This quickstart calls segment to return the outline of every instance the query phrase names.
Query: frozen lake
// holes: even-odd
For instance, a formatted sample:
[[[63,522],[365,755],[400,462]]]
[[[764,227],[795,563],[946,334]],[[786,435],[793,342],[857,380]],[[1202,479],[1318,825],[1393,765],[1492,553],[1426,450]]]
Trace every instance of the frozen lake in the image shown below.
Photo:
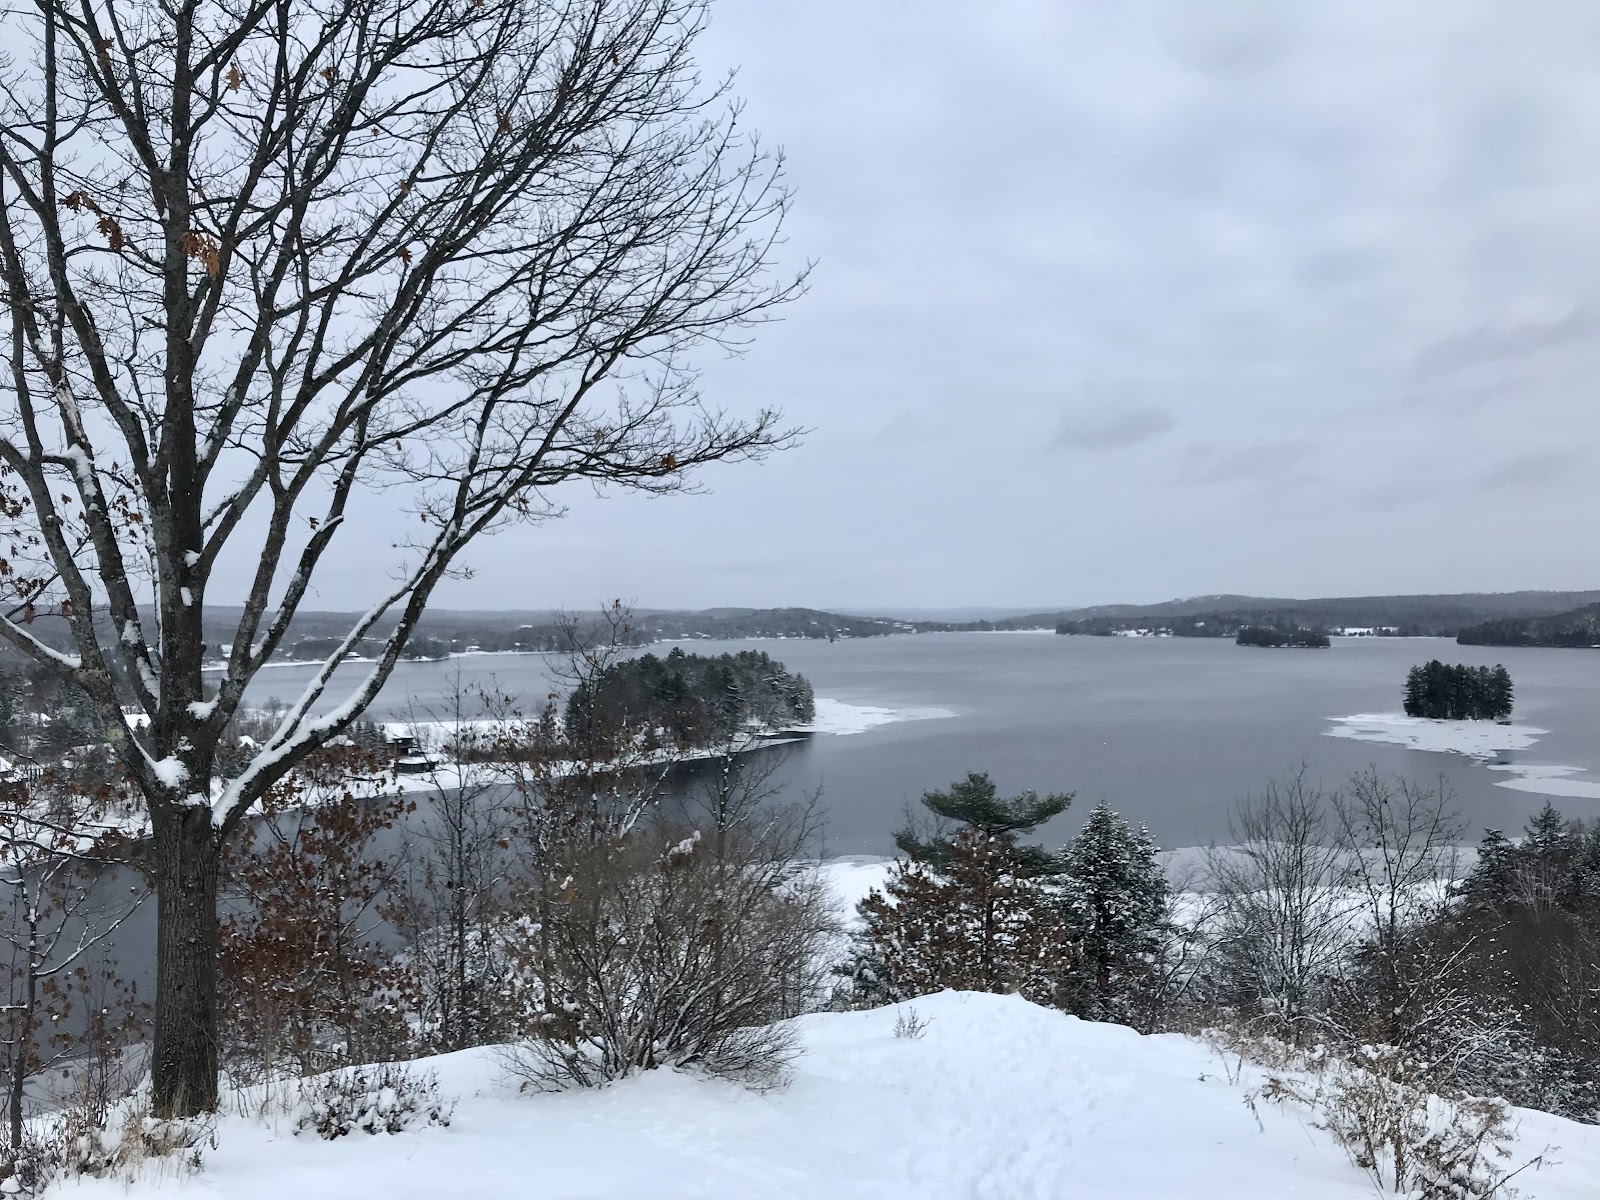
[[[1073,790],[1079,799],[1046,833],[1051,841],[1072,832],[1090,805],[1103,798],[1132,818],[1145,821],[1167,847],[1225,839],[1228,809],[1235,799],[1304,762],[1328,784],[1370,764],[1424,781],[1446,778],[1474,841],[1486,825],[1515,829],[1551,795],[1569,816],[1600,814],[1600,651],[1471,648],[1440,639],[1337,639],[1329,650],[1264,650],[1220,640],[1062,637],[1049,634],[942,634],[839,641],[697,642],[685,647],[707,653],[750,647],[763,650],[811,678],[825,726],[853,732],[820,734],[793,752],[785,768],[797,790],[823,787],[831,854],[883,853],[906,805],[970,770],[988,771],[1004,789]],[[1503,739],[1522,748],[1494,752],[1486,761],[1374,739],[1387,731],[1335,723],[1332,718],[1397,712],[1407,668],[1434,657],[1450,662],[1506,664],[1516,683],[1516,724],[1540,733]],[[440,704],[457,673],[539,703],[550,685],[541,657],[492,655],[400,665],[372,714],[377,718],[423,715]],[[295,696],[311,669],[286,666],[264,669],[249,698]],[[1493,762],[1516,765],[1516,773],[1491,769]],[[360,677],[356,664],[340,682]]]

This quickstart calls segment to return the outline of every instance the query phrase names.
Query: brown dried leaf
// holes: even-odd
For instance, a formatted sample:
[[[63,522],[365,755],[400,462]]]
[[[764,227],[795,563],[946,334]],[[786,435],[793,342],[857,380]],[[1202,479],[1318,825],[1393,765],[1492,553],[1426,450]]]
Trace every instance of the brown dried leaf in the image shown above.
[[[227,86],[229,90],[237,92],[241,88],[243,76],[236,64],[230,66],[227,75]]]
[[[399,250],[398,254],[403,264],[409,266],[412,261],[412,254],[408,247],[403,247]]]
[[[115,253],[120,253],[125,246],[125,239],[118,223],[112,217],[103,215],[97,223],[97,229],[107,238],[108,248]]]
[[[319,73],[324,80],[330,84],[334,83],[337,77],[334,69],[331,65],[322,69]]]
[[[503,111],[497,115],[497,125],[500,132],[509,134],[512,130],[512,125],[508,116]]]
[[[61,202],[63,206],[74,212],[79,212],[86,209],[97,214],[102,211],[98,205],[86,191],[79,189],[68,194]]]
[[[661,469],[666,472],[670,472],[676,469],[678,464],[675,454],[669,452],[661,459]]]
[[[220,248],[216,240],[208,234],[195,231],[188,231],[180,237],[180,248],[187,257],[200,261],[207,273],[214,276],[218,273]]]

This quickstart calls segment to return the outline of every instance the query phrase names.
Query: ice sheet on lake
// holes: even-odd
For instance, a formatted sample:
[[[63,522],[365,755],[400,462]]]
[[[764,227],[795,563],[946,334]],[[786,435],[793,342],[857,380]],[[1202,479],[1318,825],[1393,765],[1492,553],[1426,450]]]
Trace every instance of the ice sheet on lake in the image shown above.
[[[1550,731],[1541,728],[1522,725],[1502,725],[1481,721],[1452,721],[1410,717],[1396,713],[1374,713],[1332,718],[1333,727],[1325,731],[1330,736],[1404,746],[1411,749],[1461,754],[1484,762],[1508,752],[1527,749]],[[1492,763],[1488,768],[1510,777],[1495,780],[1497,786],[1541,795],[1583,799],[1600,799],[1600,781],[1580,767],[1553,764]]]
[[[1468,720],[1456,721],[1411,717],[1398,713],[1369,713],[1330,718],[1333,727],[1324,731],[1327,735],[1355,740],[1398,745],[1418,750],[1459,754],[1478,759],[1491,759],[1504,752],[1525,749],[1535,744],[1548,730],[1531,726],[1498,724],[1493,722]]]
[[[831,698],[817,698],[815,702],[815,719],[810,725],[796,727],[814,732],[840,735],[857,734],[888,724],[909,721],[948,718],[956,715],[951,710],[937,707],[918,707],[892,708],[855,704]]]
[[[1515,790],[1559,797],[1590,799],[1600,799],[1600,782],[1592,778],[1571,778],[1587,774],[1583,769],[1570,766],[1550,765],[1496,764],[1488,769],[1509,774],[1513,777],[1497,781],[1497,786]]]

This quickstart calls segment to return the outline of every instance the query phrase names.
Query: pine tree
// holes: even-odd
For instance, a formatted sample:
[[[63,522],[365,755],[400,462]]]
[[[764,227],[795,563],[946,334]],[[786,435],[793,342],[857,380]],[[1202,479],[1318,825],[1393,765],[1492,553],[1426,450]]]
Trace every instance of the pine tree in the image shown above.
[[[1009,798],[999,797],[997,788],[986,773],[969,773],[964,779],[954,783],[946,790],[924,792],[921,803],[938,819],[958,825],[957,834],[939,831],[923,836],[910,827],[895,834],[896,845],[904,854],[937,867],[948,859],[959,831],[969,830],[990,839],[1011,839],[1015,869],[1027,877],[1049,875],[1057,869],[1056,859],[1040,846],[1016,844],[1017,835],[1028,833],[1066,809],[1072,801],[1071,793],[1042,795],[1030,790]]]
[[[1469,906],[1503,913],[1516,906],[1548,906],[1582,913],[1586,895],[1600,893],[1600,834],[1570,822],[1547,800],[1540,812],[1526,823],[1521,843],[1513,843],[1498,830],[1490,830],[1480,844],[1477,864],[1462,883],[1461,894]],[[1589,875],[1591,869],[1598,873],[1592,880]]]
[[[1524,850],[1535,855],[1554,855],[1565,852],[1571,844],[1567,821],[1548,799],[1539,812],[1525,825]]]
[[[1460,891],[1463,898],[1469,905],[1489,909],[1499,909],[1509,902],[1513,894],[1515,873],[1517,868],[1518,848],[1500,829],[1489,829],[1479,845],[1477,860],[1462,882]]]
[[[1497,665],[1493,672],[1494,699],[1492,715],[1496,718],[1509,717],[1513,711],[1514,699],[1514,689],[1508,670],[1502,665]]]
[[[1514,691],[1509,674],[1504,667],[1473,666],[1462,664],[1451,666],[1433,660],[1408,672],[1403,695],[1403,705],[1406,715],[1434,719],[1497,719],[1511,715]]]
[[[1413,666],[1408,673],[1404,690],[1403,708],[1406,715],[1414,717],[1423,716],[1425,711],[1423,691],[1424,687],[1424,674],[1421,666]]]
[[[1600,927],[1600,823],[1592,824],[1580,837],[1572,857],[1567,894],[1564,901],[1566,906],[1589,922]]]
[[[938,866],[917,856],[897,864],[883,891],[873,890],[857,907],[863,922],[848,975],[853,985],[852,1001],[858,1004],[895,1001],[947,989],[1019,994],[1038,1003],[1051,1003],[1072,960],[1073,948],[1055,901],[1040,882],[1028,874],[1013,832],[990,836],[968,827],[943,846]]]
[[[1168,883],[1156,857],[1158,850],[1145,827],[1132,828],[1104,802],[1095,807],[1082,831],[1062,850],[1061,902],[1080,951],[1063,993],[1064,1006],[1084,1018],[1125,1022],[1132,1019],[1140,991],[1147,985],[1162,949]]]

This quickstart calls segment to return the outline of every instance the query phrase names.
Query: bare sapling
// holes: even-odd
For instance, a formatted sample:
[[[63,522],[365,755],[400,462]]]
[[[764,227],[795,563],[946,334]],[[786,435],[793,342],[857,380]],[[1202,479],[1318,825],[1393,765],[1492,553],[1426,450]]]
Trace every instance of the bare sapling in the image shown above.
[[[227,844],[224,881],[230,904],[220,930],[226,1061],[238,1082],[253,1082],[280,1074],[303,1076],[341,1065],[396,1058],[407,1044],[405,978],[392,962],[393,953],[376,936],[382,925],[382,910],[399,868],[381,845],[414,802],[391,792],[374,796],[352,790],[352,781],[370,777],[378,768],[371,756],[350,746],[325,749],[265,797],[260,810]]]
[[[103,1129],[111,1105],[122,1098],[129,1083],[120,1065],[124,1050],[145,1032],[145,1012],[114,962],[115,937],[149,894],[139,881],[129,885],[124,868],[130,840],[119,818],[126,812],[112,788],[83,789],[48,776],[34,784],[0,783],[0,884],[6,903],[0,918],[0,966],[5,990],[0,1015],[0,1054],[5,1070],[6,1158],[13,1168],[25,1171],[29,1145],[26,1118],[47,1073],[58,1073],[68,1084],[87,1120]]]

